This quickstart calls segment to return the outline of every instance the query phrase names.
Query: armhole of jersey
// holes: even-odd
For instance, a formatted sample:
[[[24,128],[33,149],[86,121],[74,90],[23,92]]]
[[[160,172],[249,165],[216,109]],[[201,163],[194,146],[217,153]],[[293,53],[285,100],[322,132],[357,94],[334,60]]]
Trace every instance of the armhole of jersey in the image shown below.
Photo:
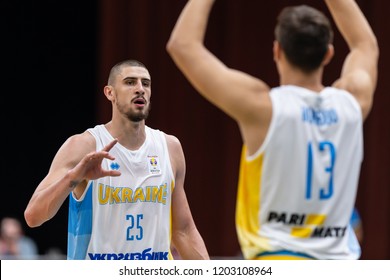
[[[82,203],[84,201],[87,191],[88,193],[89,188],[91,188],[93,184],[93,181],[89,181],[88,180],[87,185],[83,193],[79,199],[77,199],[74,195],[73,190],[70,194],[70,198],[76,203]]]
[[[87,129],[88,134],[89,133],[94,137],[95,141],[95,151],[97,151],[98,141],[98,136],[96,132],[96,131],[93,130],[95,129]]]
[[[339,91],[338,92],[351,102],[351,105],[355,108],[358,113],[359,111],[359,116],[360,126],[362,130],[363,128],[363,114],[362,109],[357,99],[349,92],[345,90],[336,88],[335,89]],[[364,155],[364,149],[362,149],[360,157],[361,162],[363,161]],[[361,131],[361,132],[363,136],[363,131]],[[363,137],[362,140],[363,141],[364,141]],[[365,143],[361,144],[364,145],[364,144]]]
[[[246,154],[246,158],[245,156],[246,161],[252,161],[259,157],[264,151],[272,135],[276,125],[277,111],[275,104],[276,103],[275,96],[275,90],[271,90],[269,94],[270,94],[271,101],[272,107],[272,115],[270,125],[266,134],[264,141],[257,151],[254,154],[250,155]]]
[[[352,102],[351,103],[355,108],[359,113],[360,111],[360,119],[362,123],[363,121],[363,114],[362,109],[357,99],[349,92],[345,90],[336,88],[338,91],[339,89],[339,93],[343,95],[348,99]]]
[[[161,131],[159,131],[160,135],[160,138],[161,136],[164,147],[165,153],[168,159],[168,169],[169,175],[172,179],[170,183],[172,184],[172,188],[176,187],[175,186],[175,179],[173,171],[172,166],[170,155],[170,152],[168,147],[166,135]]]

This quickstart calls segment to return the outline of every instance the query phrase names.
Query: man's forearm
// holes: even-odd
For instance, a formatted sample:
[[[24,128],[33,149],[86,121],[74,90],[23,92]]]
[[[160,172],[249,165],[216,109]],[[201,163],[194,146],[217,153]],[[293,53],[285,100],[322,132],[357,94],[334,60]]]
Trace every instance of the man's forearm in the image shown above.
[[[376,45],[376,39],[371,28],[364,15],[358,6],[355,0],[325,0],[326,3],[339,30],[344,38],[351,49],[361,45],[361,43],[367,43],[370,45]]]
[[[191,0],[187,2],[187,3],[182,13],[178,19],[178,21],[172,33],[170,41],[168,45],[173,42],[181,44],[184,44],[196,42],[203,42],[206,30],[209,15],[212,7],[215,0]]]
[[[37,190],[30,201],[25,211],[25,217],[27,224],[31,227],[35,227],[39,226],[45,222],[50,219],[57,213],[59,209],[71,192],[78,184],[72,177],[68,172],[64,177],[60,179],[56,182],[49,186],[40,190]]]

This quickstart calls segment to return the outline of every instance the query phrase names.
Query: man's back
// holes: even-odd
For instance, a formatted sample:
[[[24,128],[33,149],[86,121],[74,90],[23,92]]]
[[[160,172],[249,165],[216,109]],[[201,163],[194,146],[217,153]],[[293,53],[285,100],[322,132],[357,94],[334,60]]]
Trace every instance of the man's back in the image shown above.
[[[348,98],[341,99],[328,108],[316,109],[316,104],[288,100],[277,102],[275,93],[267,82],[242,71],[231,69],[206,48],[204,41],[208,19],[215,0],[189,0],[183,10],[168,41],[167,49],[176,64],[200,94],[235,120],[238,124],[247,155],[259,157],[243,165],[250,170],[241,170],[240,184],[250,184],[247,190],[241,187],[238,200],[243,201],[237,213],[238,230],[251,228],[252,234],[247,234],[248,240],[241,244],[246,257],[255,256],[267,249],[271,256],[279,248],[296,251],[292,253],[311,252],[312,256],[320,258],[357,258],[358,248],[342,253],[340,247],[347,248],[348,238],[328,238],[328,235],[348,235],[346,227],[353,207],[362,156],[362,122],[370,112],[377,81],[377,67],[379,51],[375,35],[363,14],[354,0],[324,0],[338,29],[348,45],[349,52],[343,64],[340,76],[331,86],[349,92]],[[280,12],[274,32],[273,56],[279,76],[279,86],[301,87],[316,92],[324,91],[323,76],[324,69],[334,56],[333,37],[330,22],[323,13],[306,5],[287,7]],[[310,239],[329,244],[319,246],[313,242],[300,242],[300,236],[292,243],[291,232],[310,237],[311,231],[305,235],[292,227],[283,225],[283,221],[293,224],[302,221],[317,236]],[[275,224],[270,227],[280,244],[269,240],[271,233],[259,227],[271,216],[263,216],[274,210],[278,211]],[[252,209],[248,213],[244,208],[252,202],[257,210],[264,206],[268,210],[259,214]],[[283,212],[294,208],[301,212],[287,219]],[[284,117],[282,122],[277,122],[281,105],[284,114],[293,116],[291,124],[290,117]],[[256,246],[250,246],[254,242],[262,249],[256,252]],[[333,218],[338,214],[342,217],[340,221]],[[260,190],[259,183],[264,183],[264,189]],[[334,128],[340,128],[336,133],[332,132]],[[264,158],[259,154],[264,151]],[[299,188],[300,193],[292,187]],[[256,32],[263,30],[257,27]],[[245,236],[241,231],[241,239]],[[316,224],[319,229],[314,231]],[[302,213],[307,216],[298,216]]]
[[[283,86],[272,90],[270,94],[273,105],[273,115],[268,133],[262,146],[254,155],[248,156],[244,147],[241,162],[239,192],[237,203],[237,229],[239,238],[245,257],[251,259],[265,251],[276,251],[284,249],[304,253],[315,258],[326,259],[355,259],[359,257],[360,249],[355,237],[348,229],[350,213],[344,209],[353,209],[363,152],[362,115],[358,103],[349,93],[332,88],[326,88],[319,94],[306,89],[294,86]],[[249,236],[256,236],[259,232],[259,237],[255,240]]]

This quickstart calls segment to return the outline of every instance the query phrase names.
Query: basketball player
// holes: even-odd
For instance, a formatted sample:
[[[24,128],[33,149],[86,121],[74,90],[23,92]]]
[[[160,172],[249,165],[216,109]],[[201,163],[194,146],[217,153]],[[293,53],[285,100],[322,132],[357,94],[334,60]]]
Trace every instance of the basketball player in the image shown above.
[[[209,259],[205,245],[194,223],[184,190],[185,168],[185,160],[181,145],[177,138],[144,125],[149,113],[151,100],[151,77],[146,67],[136,60],[126,60],[115,65],[111,70],[108,81],[108,85],[104,87],[104,94],[112,104],[112,118],[110,122],[91,128],[80,134],[69,137],[56,154],[48,173],[36,189],[25,211],[26,222],[31,227],[39,226],[54,216],[69,196],[68,245],[67,259],[173,259],[170,250],[172,236],[173,244],[183,259]]]
[[[377,64],[379,52],[376,37],[358,6],[353,0],[325,0],[339,30],[346,41],[350,51],[344,63],[340,78],[328,87],[322,83],[323,70],[333,56],[332,32],[329,20],[319,11],[306,5],[287,7],[281,11],[275,31],[273,55],[280,78],[280,86],[272,89],[262,80],[228,67],[206,48],[203,42],[209,15],[215,0],[189,0],[182,12],[167,44],[167,50],[179,68],[198,91],[207,99],[237,121],[243,140],[236,213],[236,229],[243,254],[246,259],[359,259],[360,248],[349,222],[354,205],[363,153],[362,124],[370,111],[377,80]]]

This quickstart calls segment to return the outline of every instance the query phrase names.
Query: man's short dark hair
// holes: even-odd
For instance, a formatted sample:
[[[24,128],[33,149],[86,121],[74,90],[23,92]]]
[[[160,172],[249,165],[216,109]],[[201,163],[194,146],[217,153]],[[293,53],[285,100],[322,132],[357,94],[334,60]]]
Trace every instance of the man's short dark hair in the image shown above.
[[[318,68],[323,60],[328,49],[328,45],[333,42],[333,32],[328,18],[321,12],[313,8],[306,5],[301,5],[299,6],[287,7],[282,10],[277,19],[277,24],[275,30],[275,37],[281,46],[289,62],[304,72],[309,73]]]
[[[137,60],[133,59],[129,59],[127,60],[126,60],[119,62],[112,67],[109,75],[108,82],[109,85],[112,85],[116,76],[119,74],[122,68],[123,67],[127,66],[140,67],[144,68],[147,70],[148,70],[145,65],[141,62]]]

